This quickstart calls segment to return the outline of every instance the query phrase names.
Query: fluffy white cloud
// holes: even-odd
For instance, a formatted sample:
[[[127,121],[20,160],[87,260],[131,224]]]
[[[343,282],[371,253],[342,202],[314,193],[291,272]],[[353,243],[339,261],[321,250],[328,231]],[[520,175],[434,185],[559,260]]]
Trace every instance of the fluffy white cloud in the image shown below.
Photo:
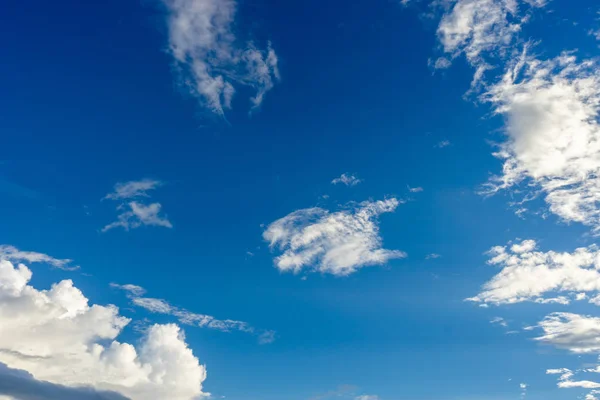
[[[600,100],[600,69],[594,61],[578,61],[574,55],[566,53],[554,59],[541,61],[527,55],[527,46],[522,55],[511,64],[501,81],[491,87],[483,98],[494,106],[496,113],[504,116],[506,120],[506,140],[495,155],[504,160],[503,174],[492,179],[487,186],[487,192],[492,193],[524,183],[535,187],[543,194],[551,212],[566,222],[578,222],[591,226],[596,234],[600,232],[600,211],[597,206],[600,198],[600,127],[598,123]],[[530,193],[520,204],[536,197],[537,193]]]
[[[251,100],[255,108],[261,104],[265,95],[279,78],[278,59],[270,44],[265,50],[258,49],[252,42],[241,46],[232,29],[238,4],[233,0],[162,0],[168,12],[169,46],[170,52],[181,75],[182,83],[192,95],[197,96],[206,107],[217,114],[223,115],[226,108],[230,108],[235,90],[233,84],[241,84],[255,88],[256,94]]]
[[[143,179],[138,181],[120,182],[114,185],[114,191],[106,195],[103,199],[118,200],[129,199],[139,197],[149,197],[147,191],[153,190],[159,187],[163,184],[161,181],[150,179]]]
[[[482,292],[468,300],[480,302],[501,304],[506,303],[515,303],[525,301],[535,301],[541,303],[569,303],[569,299],[563,296],[547,298],[540,297],[548,293],[557,292],[566,292],[576,299],[583,299],[581,292],[600,292],[600,250],[594,245],[584,248],[579,248],[571,253],[562,253],[551,251],[545,252],[537,251],[535,240],[526,240],[508,247],[504,246],[493,247],[488,253],[491,257],[488,264],[502,267],[501,271],[488,282],[484,284]]]
[[[115,340],[125,326],[129,323],[129,319],[120,316],[115,306],[89,305],[87,299],[70,279],[56,283],[48,290],[40,290],[28,285],[33,273],[24,265],[15,266],[10,261],[0,260],[0,361],[13,369],[22,369],[32,374],[35,379],[72,387],[89,386],[101,390],[115,391],[134,400],[167,399],[191,400],[202,394],[202,384],[206,375],[205,369],[187,346],[182,333],[177,325],[155,325],[149,328],[137,347],[127,343],[121,343]]]
[[[125,400],[129,399],[115,392],[99,391],[89,387],[69,387],[48,382],[36,380],[32,375],[23,370],[9,368],[6,364],[0,362],[0,399],[37,400]]]
[[[257,329],[245,322],[234,320],[220,320],[210,315],[194,313],[185,309],[173,306],[165,300],[161,299],[146,297],[141,297],[146,293],[145,289],[139,286],[130,284],[122,285],[111,283],[111,287],[123,290],[127,292],[129,298],[134,305],[145,309],[153,313],[171,315],[177,318],[179,322],[186,325],[219,330],[224,332],[237,331],[243,332],[258,336],[259,344],[266,344],[275,341],[275,331]]]
[[[396,198],[386,200],[360,203],[355,209],[344,210],[333,213],[318,207],[296,211],[270,224],[263,234],[264,239],[269,242],[271,248],[277,247],[284,252],[275,259],[275,264],[281,271],[297,273],[304,269],[337,275],[348,275],[365,266],[383,264],[391,259],[406,257],[403,251],[383,249],[377,219],[380,214],[394,211],[400,203]]]
[[[554,313],[547,316],[537,325],[543,330],[544,334],[536,339],[536,340],[551,344],[559,348],[566,349],[574,353],[596,353],[600,352],[600,318],[569,313]]]
[[[546,4],[546,0],[444,0],[436,4],[441,4],[447,9],[441,20],[437,31],[438,39],[443,48],[444,52],[451,54],[453,58],[464,54],[469,63],[478,68],[475,80],[478,80],[477,74],[481,75],[488,67],[486,57],[491,56],[501,56],[508,52],[522,26],[528,19],[526,11],[532,8],[539,8]],[[449,63],[447,59],[443,58],[440,67],[447,68]]]
[[[0,245],[0,260],[6,260],[14,262],[20,262],[24,261],[30,263],[45,263],[62,270],[69,271],[77,270],[81,267],[70,265],[73,261],[69,259],[58,259],[42,253],[27,251],[22,251],[11,245]]]
[[[362,182],[362,180],[353,175],[343,173],[340,177],[333,179],[331,183],[334,184],[343,184],[347,186],[354,186]]]
[[[102,228],[102,232],[105,232],[114,228],[121,227],[127,231],[142,226],[160,226],[168,228],[172,228],[172,224],[166,217],[159,215],[162,207],[160,203],[154,203],[147,205],[133,201],[124,205],[120,205],[117,209],[123,211],[117,216],[118,220],[109,224]]]

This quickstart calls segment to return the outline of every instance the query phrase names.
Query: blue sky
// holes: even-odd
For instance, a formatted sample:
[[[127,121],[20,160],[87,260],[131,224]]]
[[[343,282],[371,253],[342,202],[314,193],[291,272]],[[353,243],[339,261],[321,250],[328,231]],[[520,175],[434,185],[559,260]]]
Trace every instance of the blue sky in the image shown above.
[[[177,0],[8,3],[0,18],[4,34],[0,105],[0,221],[0,399],[63,398],[195,399],[208,397],[241,400],[424,400],[597,399],[599,339],[600,251],[595,246],[600,228],[600,69],[596,59],[600,42],[600,9],[594,1],[536,0],[285,1]]]

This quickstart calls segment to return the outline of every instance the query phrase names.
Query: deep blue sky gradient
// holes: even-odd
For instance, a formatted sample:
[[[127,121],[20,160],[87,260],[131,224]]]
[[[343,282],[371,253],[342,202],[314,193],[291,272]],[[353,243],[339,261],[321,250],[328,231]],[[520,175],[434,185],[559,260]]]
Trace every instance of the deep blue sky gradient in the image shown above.
[[[528,400],[558,400],[577,393],[557,391],[555,377],[544,375],[545,368],[567,366],[573,358],[529,340],[534,334],[509,335],[488,321],[498,315],[511,320],[536,320],[558,307],[525,304],[486,310],[466,302],[495,271],[486,264],[485,250],[516,238],[539,238],[544,249],[567,250],[590,243],[583,227],[557,224],[556,218],[519,220],[508,207],[505,194],[486,199],[475,192],[502,165],[490,155],[501,121],[471,98],[463,99],[473,72],[460,60],[448,71],[433,73],[426,60],[436,56],[435,23],[419,17],[422,6],[403,8],[393,1],[242,1],[239,25],[260,43],[270,38],[279,56],[282,82],[269,92],[260,110],[249,115],[248,96],[239,93],[225,122],[202,111],[193,98],[182,95],[174,83],[161,11],[152,1],[7,1],[0,16],[2,60],[0,64],[0,242],[75,260],[89,276],[37,267],[33,283],[42,287],[69,276],[92,301],[128,307],[125,296],[108,288],[108,282],[134,283],[149,289],[147,294],[199,313],[241,320],[278,333],[274,344],[259,346],[251,336],[186,327],[187,341],[208,369],[206,391],[235,400],[305,400],[347,383],[389,400],[506,400],[519,398],[518,382],[529,382]],[[318,205],[333,210],[348,202],[382,198],[392,196],[409,200],[394,213],[382,215],[380,229],[386,248],[406,251],[410,257],[343,278],[310,274],[306,280],[276,271],[260,227],[297,209]],[[154,194],[175,226],[172,230],[153,228],[99,233],[100,228],[114,219],[114,205],[100,200],[116,182],[151,177],[168,183]],[[539,13],[526,29],[530,36],[543,39],[538,49],[552,56],[564,48],[578,47],[582,55],[597,55],[597,48],[585,29],[593,22],[595,1],[554,1],[550,13]],[[332,186],[329,181],[344,172],[356,173],[365,182],[353,188]],[[124,315],[161,321],[170,319],[124,310]],[[407,185],[424,187],[423,193],[409,193]],[[435,144],[448,139],[452,145],[440,150]],[[437,260],[424,260],[429,252],[443,255]]]

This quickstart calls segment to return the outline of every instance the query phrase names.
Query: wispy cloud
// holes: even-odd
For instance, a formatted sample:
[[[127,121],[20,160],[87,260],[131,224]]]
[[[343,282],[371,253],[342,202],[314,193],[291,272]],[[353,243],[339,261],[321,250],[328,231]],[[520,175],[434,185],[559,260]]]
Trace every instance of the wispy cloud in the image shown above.
[[[10,245],[0,245],[0,260],[6,260],[14,262],[43,263],[48,264],[55,268],[67,271],[73,271],[81,268],[78,266],[71,265],[73,261],[70,259],[58,259],[42,253],[27,251],[22,251],[15,247]]]
[[[493,60],[503,59],[510,56],[514,45],[523,24],[528,22],[531,11],[546,5],[547,0],[451,0],[433,3],[442,6],[444,11],[437,30],[438,39],[444,52],[454,58],[464,55],[467,61],[476,69],[472,85],[476,86],[487,70],[493,69]],[[442,68],[448,68],[450,61],[443,56],[442,60],[434,63]]]
[[[135,202],[130,202],[125,205],[121,205],[116,209],[123,211],[118,216],[118,220],[109,224],[102,228],[101,232],[105,232],[115,228],[120,227],[127,231],[142,226],[159,226],[168,228],[172,228],[172,224],[167,218],[159,215],[162,207],[160,203],[154,203],[147,205],[133,201]]]
[[[451,145],[451,142],[448,140],[443,140],[439,142],[433,147],[439,148],[443,148],[447,147]]]
[[[427,260],[436,259],[441,258],[441,255],[436,253],[431,253],[425,256],[426,261]]]
[[[147,291],[140,286],[129,284],[122,285],[114,283],[110,283],[111,287],[125,291],[128,297],[134,305],[145,309],[153,313],[170,315],[176,318],[180,323],[191,326],[213,329],[225,332],[236,331],[252,334],[257,336],[260,344],[272,343],[275,339],[275,332],[268,330],[260,330],[255,328],[246,322],[234,320],[220,320],[210,315],[194,313],[185,309],[173,306],[165,300],[156,298],[142,297]]]
[[[338,184],[343,184],[347,186],[354,186],[362,182],[362,180],[353,175],[344,173],[341,176],[332,180],[331,183],[335,185]]]
[[[500,317],[496,317],[491,320],[490,319],[490,323],[494,325],[498,325],[506,328],[507,326],[508,328],[508,324],[504,318]]]
[[[160,181],[151,179],[141,179],[143,180],[136,181],[122,182],[115,184],[114,191],[106,195],[103,199],[117,200],[130,199],[138,197],[149,197],[148,192],[157,188],[164,184]]]
[[[408,188],[411,193],[416,193],[423,192],[424,189],[421,187],[412,187],[411,189],[410,185]]]
[[[124,202],[118,205],[117,210],[121,212],[117,217],[117,221],[111,223],[103,227],[101,231],[106,232],[112,229],[120,227],[127,231],[133,229],[143,226],[159,226],[168,228],[172,228],[172,224],[167,217],[160,215],[162,205],[157,202],[146,204],[141,202],[140,199],[150,197],[148,192],[157,188],[164,184],[160,181],[148,179],[144,179],[139,181],[132,181],[116,184],[113,192],[106,195],[104,199],[119,201],[137,199],[132,201]]]
[[[388,250],[381,248],[382,240],[379,235],[378,216],[384,213],[393,212],[401,202],[393,197],[387,200],[361,203],[353,209],[344,210],[333,213],[318,207],[298,210],[270,224],[262,235],[272,248],[277,248],[283,251],[282,255],[276,257],[275,264],[281,271],[298,273],[304,269],[337,275],[348,275],[365,266],[383,264],[391,259],[407,257],[404,252],[396,250]]]
[[[252,42],[243,43],[235,37],[233,27],[238,5],[234,0],[162,0],[167,10],[167,22],[169,33],[169,51],[175,62],[175,66],[181,78],[181,84],[207,108],[216,114],[224,115],[224,110],[230,108],[235,91],[234,85],[238,84],[253,87],[257,93],[251,100],[253,109],[260,106],[266,94],[279,79],[278,58],[270,43],[264,49],[260,49]]]

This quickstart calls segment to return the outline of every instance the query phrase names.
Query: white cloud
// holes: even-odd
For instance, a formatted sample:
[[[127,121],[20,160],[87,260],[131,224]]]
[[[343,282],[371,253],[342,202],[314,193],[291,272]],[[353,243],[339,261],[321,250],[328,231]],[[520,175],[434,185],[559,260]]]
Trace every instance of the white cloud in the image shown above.
[[[340,177],[336,178],[331,181],[332,184],[339,184],[339,183],[343,184],[347,186],[354,186],[362,182],[362,180],[353,175],[343,173]]]
[[[36,380],[33,376],[26,371],[10,368],[5,364],[0,362],[0,399],[4,399],[8,395],[8,399],[31,400],[126,400],[129,399],[115,392],[101,391],[96,390],[90,387],[70,387],[43,381]]]
[[[500,317],[496,317],[491,320],[490,319],[490,323],[504,327],[508,327],[508,324],[504,318]]]
[[[415,187],[413,188],[409,187],[409,191],[412,193],[416,193],[423,192],[424,189],[421,187]]]
[[[141,296],[143,295],[147,292],[144,288],[137,285],[130,284],[126,284],[122,285],[115,283],[110,283],[110,286],[116,289],[124,290],[134,296]]]
[[[554,375],[561,375],[558,380],[563,381],[570,380],[570,378],[574,376],[574,373],[570,370],[566,368],[562,368],[558,369],[548,369],[545,374]]]
[[[111,283],[111,287],[123,290],[127,293],[129,298],[134,305],[145,309],[153,313],[169,315],[174,316],[182,324],[204,328],[214,329],[225,332],[236,331],[244,332],[258,336],[259,344],[266,344],[275,341],[275,331],[257,329],[246,322],[228,319],[224,320],[220,320],[210,315],[194,313],[185,309],[173,306],[165,300],[156,298],[142,297],[147,291],[140,286],[129,284],[122,285]]]
[[[379,396],[375,395],[360,395],[356,397],[355,396],[355,400],[379,400]]]
[[[6,260],[14,262],[21,262],[25,261],[29,263],[45,263],[62,270],[68,271],[72,271],[80,269],[80,266],[71,266],[72,260],[68,259],[58,259],[42,253],[27,251],[22,251],[11,245],[0,245],[0,260]]]
[[[566,53],[554,59],[541,61],[527,55],[527,46],[523,54],[510,65],[502,80],[491,87],[483,98],[495,107],[495,112],[506,119],[506,140],[494,155],[504,161],[503,174],[492,179],[487,185],[486,192],[492,193],[524,183],[537,189],[527,195],[519,204],[534,198],[539,194],[543,194],[551,212],[566,222],[578,222],[592,227],[595,234],[600,232],[600,211],[596,205],[600,200],[600,129],[598,122],[600,101],[600,70],[594,61],[578,61],[574,55]]]
[[[546,0],[447,0],[441,2],[447,9],[440,22],[437,32],[438,39],[445,53],[451,54],[452,58],[464,54],[469,63],[477,68],[475,81],[479,80],[482,73],[490,68],[487,58],[492,57],[504,56],[514,42],[523,24],[527,22],[528,18],[525,11],[531,8],[539,8],[546,4]],[[440,62],[440,67],[447,69],[449,62]]]
[[[451,145],[451,142],[448,140],[443,140],[439,142],[433,147],[439,148],[443,148],[447,147]]]
[[[563,296],[547,298],[541,298],[545,294],[553,292],[566,292],[575,298],[584,292],[600,292],[600,251],[595,245],[577,249],[571,253],[562,253],[551,251],[545,252],[537,251],[535,241],[525,240],[510,247],[502,246],[493,247],[488,253],[491,257],[487,264],[502,267],[501,271],[483,286],[483,291],[476,296],[467,300],[479,302],[501,304],[534,301],[541,303],[554,303],[569,304],[569,299]]]
[[[101,390],[115,391],[134,400],[168,399],[191,400],[202,394],[201,388],[206,375],[205,369],[187,346],[182,331],[175,325],[152,325],[136,347],[127,343],[121,343],[115,340],[125,326],[129,323],[129,319],[120,316],[115,306],[89,305],[87,299],[70,279],[56,283],[48,290],[39,290],[28,284],[33,274],[25,265],[14,266],[10,261],[1,260],[0,268],[0,361],[10,368],[24,370],[32,374],[36,379],[71,387],[88,386]]]
[[[162,0],[168,12],[169,46],[170,53],[181,76],[182,83],[191,94],[199,98],[203,105],[213,112],[223,116],[225,109],[231,107],[232,98],[235,92],[234,83],[252,87],[257,91],[251,100],[254,109],[260,105],[265,95],[279,78],[278,59],[270,43],[265,50],[258,49],[252,42],[242,46],[234,35],[233,26],[238,4],[233,0]]]
[[[118,200],[129,199],[139,197],[149,197],[147,192],[155,189],[163,185],[161,181],[149,179],[143,179],[138,181],[120,182],[114,185],[114,192],[107,194],[103,199]]]
[[[275,264],[281,271],[297,273],[304,269],[337,275],[348,275],[365,266],[383,264],[391,259],[407,257],[404,252],[396,250],[387,250],[382,248],[382,240],[379,235],[378,216],[383,213],[393,212],[401,202],[393,198],[389,200],[360,203],[354,210],[344,210],[333,213],[318,207],[298,210],[270,224],[263,234],[264,239],[269,242],[271,248],[277,247],[284,253],[275,258]]]
[[[551,344],[556,347],[568,350],[574,353],[600,353],[600,318],[569,313],[552,313],[544,318],[538,325],[545,333],[541,336],[535,339],[545,343]]]
[[[120,227],[127,231],[142,226],[160,226],[168,228],[172,228],[171,222],[165,217],[159,215],[162,207],[160,203],[154,203],[147,205],[133,201],[124,205],[120,205],[117,209],[123,211],[118,216],[118,220],[109,224],[102,228],[102,232],[105,232],[114,228]]]
[[[171,222],[165,217],[160,215],[162,205],[157,202],[149,204],[145,204],[137,200],[119,204],[116,209],[121,212],[117,217],[117,221],[111,223],[103,227],[101,231],[105,232],[112,229],[120,227],[127,231],[143,226],[159,226],[168,228],[172,228]],[[144,179],[139,181],[133,181],[116,184],[113,192],[105,196],[104,199],[117,200],[117,201],[138,198],[150,198],[147,192],[163,185],[163,183],[156,180]]]
[[[558,383],[558,387],[563,388],[576,388],[595,389],[600,388],[600,383],[595,382],[591,381],[583,380],[581,381],[563,381]]]
[[[436,253],[431,253],[427,255],[426,255],[425,259],[428,260],[441,258],[441,255]]]

